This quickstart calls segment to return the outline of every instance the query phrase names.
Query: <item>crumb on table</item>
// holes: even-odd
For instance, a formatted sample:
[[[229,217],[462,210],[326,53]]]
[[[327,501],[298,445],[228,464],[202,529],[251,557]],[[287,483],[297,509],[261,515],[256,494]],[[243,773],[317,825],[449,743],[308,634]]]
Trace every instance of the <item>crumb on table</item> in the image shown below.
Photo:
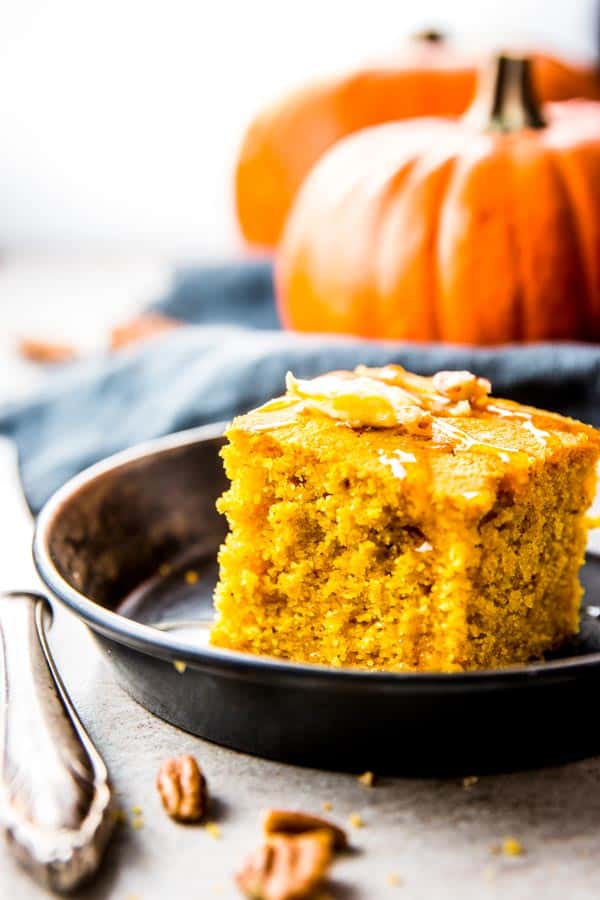
[[[213,839],[218,840],[221,836],[221,830],[219,826],[215,822],[209,821],[204,826],[205,830]]]
[[[357,778],[358,782],[363,785],[370,788],[374,786],[375,780],[374,772],[366,771]]]
[[[501,847],[502,851],[505,856],[519,856],[524,854],[524,848],[521,842],[515,838],[510,836],[503,839]]]

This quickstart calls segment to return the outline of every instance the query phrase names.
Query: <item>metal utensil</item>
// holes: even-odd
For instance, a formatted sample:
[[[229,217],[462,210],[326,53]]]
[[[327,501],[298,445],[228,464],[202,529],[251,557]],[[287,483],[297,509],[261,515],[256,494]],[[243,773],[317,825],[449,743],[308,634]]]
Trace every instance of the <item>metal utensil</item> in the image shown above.
[[[14,855],[37,880],[52,890],[61,892],[71,890],[94,872],[100,861],[114,822],[107,769],[80,721],[53,661],[45,634],[52,617],[51,606],[42,594],[8,590],[0,592],[0,826]],[[30,544],[32,525],[18,486],[15,451],[4,440],[0,445],[0,472],[6,475],[3,493],[3,527],[7,532],[0,535],[0,546],[9,549],[2,561],[2,585],[36,585],[38,581],[25,549]],[[18,552],[9,552],[12,545]]]

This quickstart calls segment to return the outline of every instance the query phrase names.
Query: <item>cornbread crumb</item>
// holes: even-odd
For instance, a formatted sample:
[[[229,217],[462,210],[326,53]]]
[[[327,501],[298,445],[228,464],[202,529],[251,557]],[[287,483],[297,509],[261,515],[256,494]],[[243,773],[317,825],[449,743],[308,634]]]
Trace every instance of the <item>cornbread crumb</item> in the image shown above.
[[[141,830],[144,826],[144,820],[142,816],[141,816],[134,818],[131,823],[133,828],[136,830]]]
[[[484,868],[483,872],[483,876],[486,881],[493,881],[497,876],[497,869],[495,865],[489,865]]]
[[[476,784],[479,780],[479,776],[468,776],[463,779],[462,784],[465,789],[469,789]]]
[[[351,826],[357,829],[364,827],[364,822],[361,816],[357,813],[352,813],[349,817],[349,822]]]
[[[194,570],[188,570],[185,574],[185,580],[187,584],[192,585],[197,583],[199,578],[198,572]]]
[[[370,771],[366,771],[357,778],[358,782],[363,785],[370,788],[374,786],[375,778],[374,773]]]
[[[512,837],[505,837],[501,846],[502,851],[505,856],[520,856],[524,854],[524,848],[520,841]]]
[[[215,822],[209,821],[204,826],[205,830],[209,835],[211,837],[216,840],[220,839],[221,835],[221,830],[219,826]]]
[[[173,661],[173,665],[176,670],[179,674],[183,674],[186,671],[187,665],[185,662],[178,660]]]
[[[133,806],[131,811],[134,816],[139,816],[143,815],[143,812],[140,806],[136,805],[134,806]]]
[[[399,886],[403,883],[400,877],[397,873],[390,873],[387,878],[387,881],[390,886]]]
[[[293,392],[233,421],[222,454],[231,485],[217,503],[231,529],[219,553],[220,576],[215,596],[217,615],[210,638],[213,645],[245,652],[328,665],[399,671],[464,671],[529,663],[577,633],[582,590],[577,573],[583,562],[587,536],[586,514],[594,495],[600,436],[593,428],[558,415],[487,396],[487,385],[464,372],[432,382],[390,366],[300,383],[291,380]],[[397,409],[388,403],[390,393],[405,398]],[[368,393],[353,392],[356,376]]]
[[[326,812],[331,811],[333,807],[332,803],[328,801],[324,801],[322,804],[322,810]]]
[[[172,570],[170,564],[166,563],[162,563],[159,567],[158,571],[160,576],[165,577],[171,574]]]

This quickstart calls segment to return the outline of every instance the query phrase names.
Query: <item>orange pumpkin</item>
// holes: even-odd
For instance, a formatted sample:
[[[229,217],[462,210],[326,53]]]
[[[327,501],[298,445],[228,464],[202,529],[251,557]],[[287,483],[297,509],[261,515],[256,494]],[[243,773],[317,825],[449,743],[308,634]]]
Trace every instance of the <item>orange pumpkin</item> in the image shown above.
[[[428,33],[413,41],[394,65],[368,68],[310,85],[289,95],[259,114],[250,125],[242,143],[235,174],[235,190],[237,213],[242,233],[249,243],[274,247],[279,241],[288,211],[305,176],[327,149],[342,138],[361,129],[386,122],[421,116],[457,116],[464,112],[473,98],[476,81],[476,64],[453,52],[435,33]],[[600,100],[600,79],[595,69],[565,64],[551,57],[536,55],[534,59],[534,79],[537,91],[544,101],[583,97]]]
[[[478,95],[463,120],[421,119],[378,126],[347,138],[330,150],[307,178],[288,221],[277,266],[277,286],[282,318],[289,327],[302,331],[340,332],[374,338],[436,340],[478,344],[545,339],[600,339],[600,102],[576,101],[547,105],[542,112],[533,99],[528,60],[500,57],[482,80]]]

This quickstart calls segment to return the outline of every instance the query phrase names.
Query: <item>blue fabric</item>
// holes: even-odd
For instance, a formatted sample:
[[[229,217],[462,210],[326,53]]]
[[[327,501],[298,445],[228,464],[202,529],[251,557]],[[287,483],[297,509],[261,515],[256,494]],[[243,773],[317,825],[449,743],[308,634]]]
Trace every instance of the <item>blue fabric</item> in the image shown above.
[[[560,344],[478,349],[448,346],[376,342],[316,335],[297,335],[277,330],[270,265],[255,262],[181,271],[175,278],[173,290],[152,308],[193,324],[115,354],[72,363],[49,375],[38,394],[26,401],[0,409],[0,431],[13,437],[18,446],[23,483],[30,506],[37,511],[54,490],[75,473],[103,457],[138,442],[192,426],[228,419],[281,392],[287,369],[307,378],[332,368],[350,368],[361,362],[374,366],[394,362],[426,375],[442,368],[466,368],[491,378],[495,393],[563,412],[600,426],[600,346]]]

